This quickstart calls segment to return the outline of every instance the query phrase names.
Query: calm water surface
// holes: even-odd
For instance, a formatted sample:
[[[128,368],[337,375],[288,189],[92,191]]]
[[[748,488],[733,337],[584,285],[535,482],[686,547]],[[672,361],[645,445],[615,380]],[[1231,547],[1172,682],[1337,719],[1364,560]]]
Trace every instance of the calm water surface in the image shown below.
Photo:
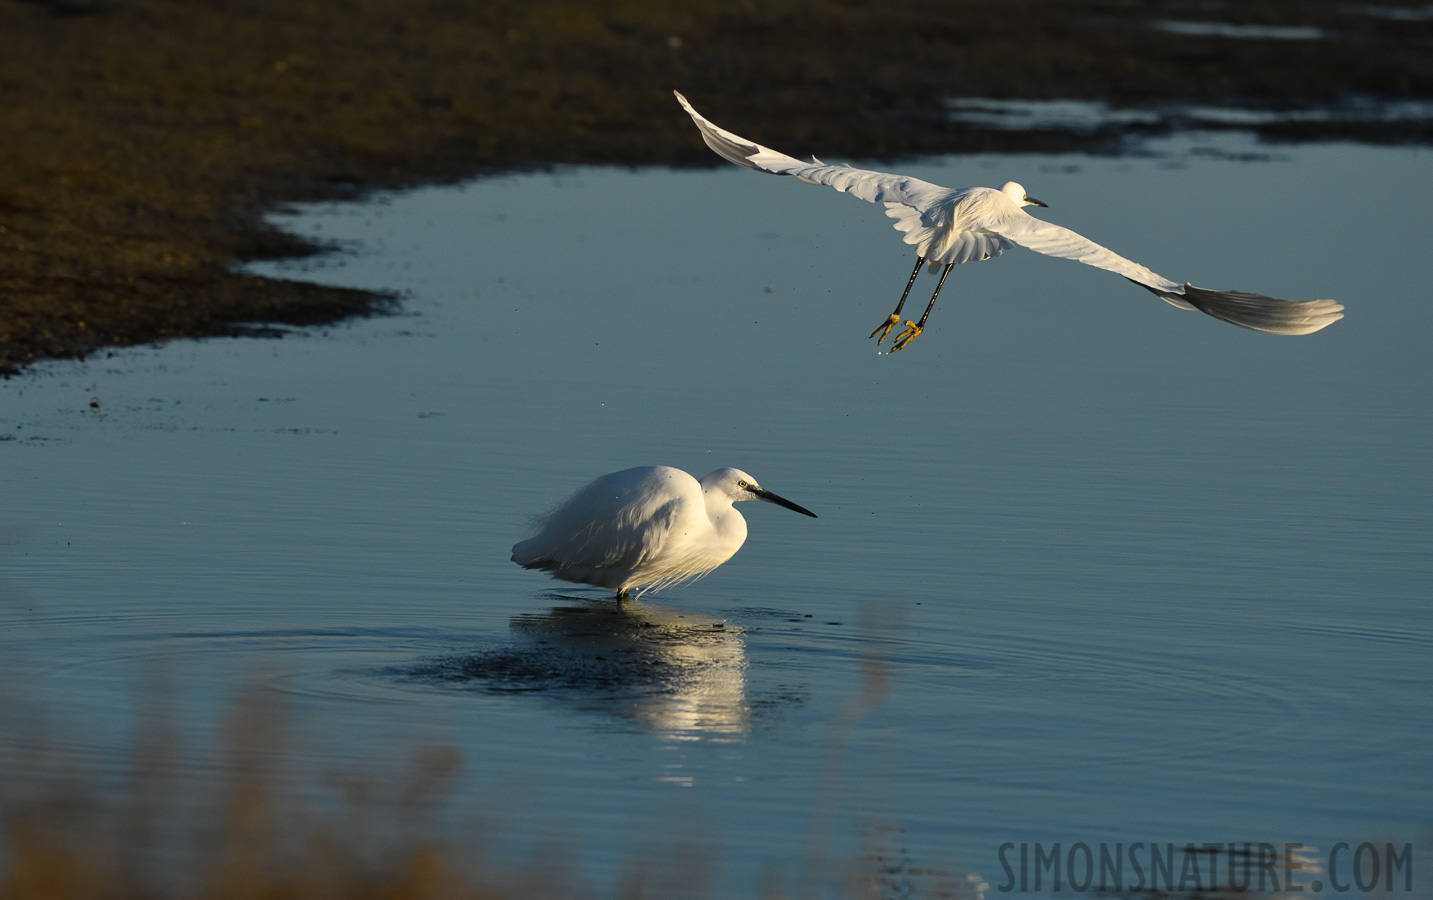
[[[1238,138],[1194,136],[1153,145],[1141,157],[961,157],[901,167],[950,186],[1021,180],[1060,222],[1174,278],[1295,298],[1339,297],[1349,318],[1310,338],[1266,337],[1170,307],[1106,273],[1020,251],[953,272],[927,331],[899,356],[881,355],[864,336],[889,312],[911,260],[880,210],[826,190],[730,168],[691,172],[566,169],[297,211],[280,224],[342,248],[323,260],[264,271],[405,292],[398,315],[278,339],[185,342],[48,366],[0,385],[0,668],[6,709],[41,710],[65,756],[104,771],[123,760],[158,665],[191,746],[206,747],[244,682],[281,691],[304,728],[291,754],[316,768],[402,763],[415,740],[454,743],[465,761],[455,807],[500,810],[515,853],[560,834],[591,881],[610,885],[622,863],[689,840],[718,862],[717,891],[738,897],[774,866],[785,873],[843,856],[877,830],[905,862],[1005,880],[995,852],[1003,841],[1292,841],[1320,847],[1372,837],[1412,841],[1433,824],[1433,511],[1432,308],[1418,198],[1433,196],[1430,151],[1333,146],[1270,149]],[[707,579],[616,610],[596,590],[564,587],[507,561],[530,518],[599,473],[661,462],[697,473],[735,464],[821,518],[748,503],[749,544]],[[24,743],[14,729],[0,736],[0,758]]]

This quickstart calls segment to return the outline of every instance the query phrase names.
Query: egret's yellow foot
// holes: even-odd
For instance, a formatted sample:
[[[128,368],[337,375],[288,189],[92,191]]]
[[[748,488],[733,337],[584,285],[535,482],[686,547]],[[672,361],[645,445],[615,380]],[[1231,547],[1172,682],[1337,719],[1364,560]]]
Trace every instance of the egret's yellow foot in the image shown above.
[[[908,320],[904,322],[905,328],[897,337],[891,349],[892,352],[902,349],[915,337],[921,334],[923,329],[912,321]]]
[[[892,328],[898,324],[899,318],[896,314],[892,313],[886,322],[871,333],[870,337],[875,338],[879,333],[880,337],[877,340],[878,345],[882,342]]]

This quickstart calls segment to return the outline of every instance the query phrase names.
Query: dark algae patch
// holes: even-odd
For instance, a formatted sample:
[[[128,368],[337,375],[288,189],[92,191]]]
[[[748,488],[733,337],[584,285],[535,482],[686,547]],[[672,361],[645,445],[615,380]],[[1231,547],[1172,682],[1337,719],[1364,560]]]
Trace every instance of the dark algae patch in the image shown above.
[[[899,4],[793,0],[695,0],[665,4],[616,0],[344,0],[234,0],[0,0],[0,372],[13,373],[37,358],[82,356],[100,348],[187,336],[247,333],[254,323],[316,324],[383,309],[391,297],[234,273],[243,260],[310,254],[318,249],[264,225],[263,214],[284,203],[358,196],[362,191],[566,163],[718,165],[671,96],[677,87],[716,121],[790,151],[816,150],[833,160],[973,151],[1113,150],[1126,137],[1178,127],[1177,116],[1071,132],[974,126],[949,115],[950,98],[1094,100],[1117,109],[1207,105],[1304,115],[1271,118],[1256,127],[1270,138],[1429,143],[1433,128],[1425,115],[1340,115],[1337,110],[1433,102],[1433,18],[1424,2],[1117,2],[1113,0],[907,0]]]

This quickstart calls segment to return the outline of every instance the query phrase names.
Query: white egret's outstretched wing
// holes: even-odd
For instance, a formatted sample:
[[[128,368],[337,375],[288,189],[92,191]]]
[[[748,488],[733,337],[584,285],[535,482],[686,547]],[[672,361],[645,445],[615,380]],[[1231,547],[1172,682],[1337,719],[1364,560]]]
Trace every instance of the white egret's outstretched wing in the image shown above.
[[[674,92],[697,126],[706,144],[722,158],[744,167],[777,175],[790,175],[806,183],[829,186],[868,202],[884,204],[898,231],[933,266],[993,258],[1012,245],[994,233],[952,229],[950,216],[955,205],[972,193],[972,189],[951,189],[909,176],[855,168],[848,165],[828,165],[817,160],[807,163],[763,146],[718,127],[695,110],[679,92]]]
[[[1121,275],[1174,305],[1187,309],[1195,309],[1232,324],[1269,333],[1295,335],[1313,333],[1342,318],[1343,306],[1335,300],[1289,301],[1247,292],[1210,290],[1172,281],[1068,229],[1020,212],[1003,218],[987,227],[1016,244],[1046,255],[1073,260]]]
[[[1013,243],[1050,256],[1070,259],[1122,275],[1177,307],[1197,310],[1235,325],[1270,333],[1296,335],[1312,333],[1342,318],[1343,306],[1334,300],[1288,301],[1247,292],[1210,290],[1172,281],[1068,229],[1040,220],[989,197],[1000,192],[984,188],[951,189],[908,176],[823,164],[818,159],[808,164],[719,128],[699,114],[679,92],[674,92],[701,132],[704,142],[721,157],[740,166],[779,175],[790,175],[809,183],[827,185],[869,202],[883,203],[905,240],[932,264],[959,263],[996,257]]]
[[[779,175],[791,175],[806,183],[827,185],[872,203],[900,204],[918,210],[933,209],[956,191],[909,176],[864,170],[845,165],[828,165],[816,160],[805,162],[753,142],[720,128],[697,112],[679,92],[673,92],[696,124],[706,144],[720,156],[737,165]]]
[[[1020,210],[998,221],[992,221],[987,227],[1016,244],[1048,256],[1069,259],[1119,274],[1157,292],[1178,292],[1182,290],[1181,285],[1090,240],[1069,229],[1029,215]]]

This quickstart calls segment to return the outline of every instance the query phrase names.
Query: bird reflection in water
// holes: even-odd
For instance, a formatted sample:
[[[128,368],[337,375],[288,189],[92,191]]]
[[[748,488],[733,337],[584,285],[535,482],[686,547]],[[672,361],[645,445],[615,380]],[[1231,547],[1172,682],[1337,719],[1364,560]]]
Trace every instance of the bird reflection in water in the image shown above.
[[[605,711],[636,723],[664,738],[678,740],[738,740],[748,732],[750,707],[746,692],[744,640],[741,629],[707,616],[643,604],[550,595],[569,602],[542,613],[525,613],[512,617],[511,629],[522,640],[513,646],[448,660],[423,672],[424,680],[465,683],[494,692],[541,692],[586,709]]]

